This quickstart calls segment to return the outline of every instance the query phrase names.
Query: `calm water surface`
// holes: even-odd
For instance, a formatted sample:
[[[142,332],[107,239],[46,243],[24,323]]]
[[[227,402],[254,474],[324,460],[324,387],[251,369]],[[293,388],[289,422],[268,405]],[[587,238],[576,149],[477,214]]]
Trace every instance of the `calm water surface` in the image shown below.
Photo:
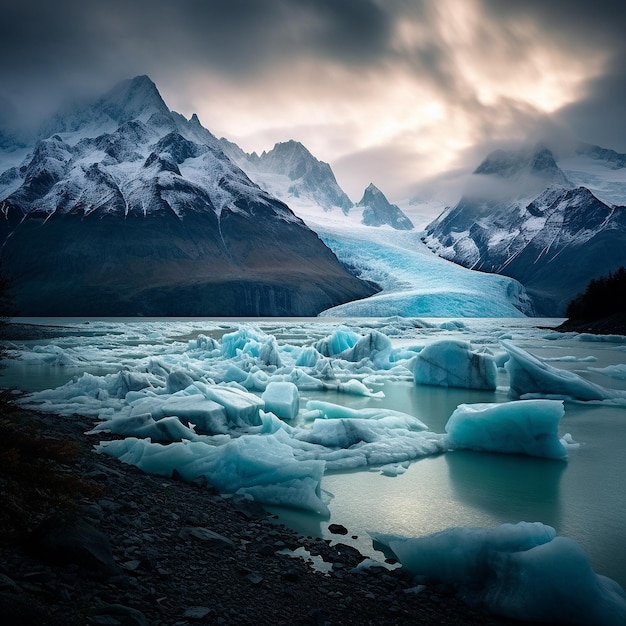
[[[331,520],[322,520],[290,511],[279,511],[281,520],[304,533],[336,538],[328,533],[328,523],[341,523],[351,532],[338,540],[356,545],[361,551],[375,555],[367,531],[395,533],[418,537],[453,526],[491,526],[506,522],[539,521],[554,526],[559,534],[574,538],[587,552],[596,571],[626,585],[626,408],[567,402],[560,430],[583,444],[579,450],[570,451],[568,463],[527,457],[457,451],[413,462],[405,474],[389,478],[374,471],[326,474],[322,484],[330,499]],[[457,336],[480,343],[481,337],[509,331],[514,343],[543,358],[571,356],[578,358],[595,357],[596,362],[560,361],[551,364],[575,372],[606,387],[626,389],[626,381],[590,372],[587,368],[626,363],[626,343],[583,342],[573,336],[551,341],[549,332],[534,328],[540,322],[554,325],[554,320],[463,320],[472,332],[460,330]],[[418,386],[409,381],[387,382],[378,387],[386,392],[383,400],[338,394],[305,393],[303,399],[319,399],[355,407],[382,406],[416,415],[435,432],[442,432],[451,413],[461,403],[508,401],[506,373],[499,372],[499,389],[493,392]],[[2,385],[34,390],[59,386],[77,374],[77,368],[17,362],[11,362],[3,374]],[[84,335],[85,350],[93,342],[122,341],[109,365],[83,368],[97,375],[116,370],[115,360],[120,353],[130,360],[146,342],[145,335],[98,334],[89,324],[78,328]],[[274,330],[280,342],[306,343],[306,332],[288,327],[294,320],[269,320],[267,332]],[[165,346],[183,336],[182,351],[187,337],[171,320],[158,323],[173,326],[165,340],[156,332],[150,348]],[[394,345],[418,343],[393,336]],[[207,323],[206,334],[225,332]],[[442,338],[442,333],[434,333],[424,341]],[[70,336],[66,343],[73,346],[77,341]],[[199,320],[190,335],[198,334]],[[45,340],[31,343],[45,346]],[[319,322],[312,319],[310,329]]]

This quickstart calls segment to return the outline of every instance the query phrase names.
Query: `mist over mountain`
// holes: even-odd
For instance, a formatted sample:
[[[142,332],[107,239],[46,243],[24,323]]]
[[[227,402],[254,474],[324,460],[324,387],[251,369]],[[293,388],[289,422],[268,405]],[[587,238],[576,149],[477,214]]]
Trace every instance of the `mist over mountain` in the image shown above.
[[[557,159],[551,150],[542,145],[518,150],[493,152],[476,168],[467,192],[455,206],[447,209],[426,227],[424,240],[437,254],[469,268],[511,276],[524,284],[539,314],[563,316],[568,304],[594,278],[616,269],[626,262],[626,208],[600,199],[579,181],[586,180],[595,184],[600,194],[626,199],[626,186],[622,189],[619,178],[626,173],[624,155],[595,146],[579,144],[574,152]],[[613,171],[607,180],[606,170]]]
[[[218,140],[194,116],[189,120],[168,109],[151,79],[141,76],[121,83],[95,101],[67,108],[42,125],[37,142],[30,146],[10,145],[0,153],[0,221],[1,261],[13,279],[16,307],[21,315],[313,315],[332,305],[373,294],[375,288],[349,274],[326,245],[283,203],[254,183],[225,155]]]

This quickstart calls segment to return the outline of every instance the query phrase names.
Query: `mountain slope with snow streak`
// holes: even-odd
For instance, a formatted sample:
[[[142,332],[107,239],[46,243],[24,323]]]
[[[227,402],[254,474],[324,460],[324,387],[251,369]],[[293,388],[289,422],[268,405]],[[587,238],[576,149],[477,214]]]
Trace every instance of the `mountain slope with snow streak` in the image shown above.
[[[213,315],[314,315],[327,307],[375,293],[376,288],[348,273],[328,247],[285,204],[251,181],[223,152],[217,139],[193,115],[190,121],[168,109],[150,78],[141,76],[119,84],[100,99],[64,111],[41,128],[42,139],[25,151],[18,146],[2,151],[0,181],[0,233],[2,265],[11,271],[17,309],[21,315],[122,316]]]

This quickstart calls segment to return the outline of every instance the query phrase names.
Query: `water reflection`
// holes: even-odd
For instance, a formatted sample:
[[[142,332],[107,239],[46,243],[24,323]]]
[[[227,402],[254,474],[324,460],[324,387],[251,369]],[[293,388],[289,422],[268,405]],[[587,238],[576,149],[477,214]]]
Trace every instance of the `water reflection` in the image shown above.
[[[560,528],[562,513],[560,487],[561,478],[568,464],[564,462],[516,455],[494,454],[458,450],[445,455],[451,487],[457,499],[467,505],[485,512],[501,522],[539,521]]]

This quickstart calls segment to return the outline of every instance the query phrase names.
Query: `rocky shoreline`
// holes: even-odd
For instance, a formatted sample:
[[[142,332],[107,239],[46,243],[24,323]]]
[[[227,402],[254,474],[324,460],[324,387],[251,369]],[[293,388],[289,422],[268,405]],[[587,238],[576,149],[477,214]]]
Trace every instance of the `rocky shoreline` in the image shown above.
[[[48,471],[79,480],[86,489],[78,489],[74,508],[38,511],[16,534],[5,530],[0,546],[0,608],[6,624],[66,625],[91,624],[105,626],[129,625],[180,626],[199,624],[415,624],[467,625],[512,623],[468,609],[444,587],[418,588],[400,570],[358,566],[365,560],[353,547],[333,541],[301,536],[279,524],[254,503],[240,498],[224,498],[204,485],[152,476],[93,451],[94,438],[83,435],[90,425],[78,418],[30,413],[26,416],[44,441],[75,441],[79,451],[74,461],[57,463]],[[312,568],[305,560],[284,553],[304,548],[310,554],[321,556],[329,571],[325,574]],[[2,475],[1,491],[8,487]]]

